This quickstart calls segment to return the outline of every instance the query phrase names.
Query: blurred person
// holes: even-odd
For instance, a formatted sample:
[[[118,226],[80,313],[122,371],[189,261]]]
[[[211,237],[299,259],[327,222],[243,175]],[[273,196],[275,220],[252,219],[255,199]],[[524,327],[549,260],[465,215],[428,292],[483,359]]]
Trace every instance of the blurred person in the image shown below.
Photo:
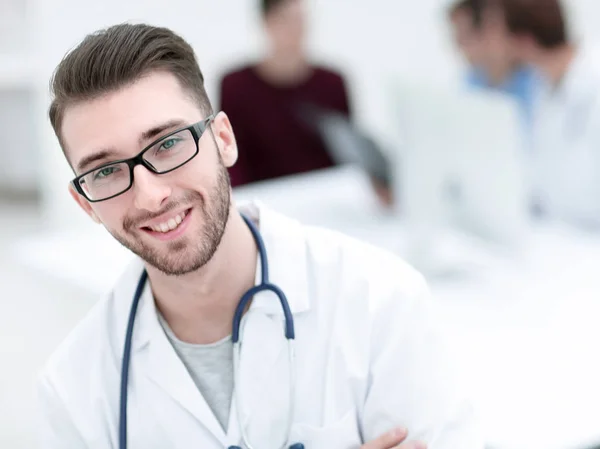
[[[340,112],[349,117],[351,113],[346,83],[341,74],[311,63],[306,53],[305,42],[307,22],[305,0],[261,0],[262,19],[269,46],[265,60],[245,66],[225,75],[221,83],[221,108],[229,117],[236,130],[237,140],[240,150],[238,162],[230,171],[233,186],[331,167],[335,165],[318,134],[303,122],[297,110],[305,103],[311,103]]]
[[[488,89],[504,93],[515,99],[521,112],[526,131],[530,129],[532,109],[539,80],[535,71],[531,66],[523,63],[508,30],[503,14],[499,8],[486,8],[486,0],[461,0],[450,7],[449,16],[453,31],[455,44],[469,65],[466,80],[468,86],[476,88]]]
[[[303,106],[308,105],[343,114],[348,120],[352,120],[351,107],[346,82],[341,74],[330,69],[312,63],[307,54],[306,41],[307,19],[306,4],[304,0],[260,0],[261,14],[265,33],[268,39],[268,53],[264,59],[237,69],[222,78],[220,92],[221,109],[227,113],[236,131],[237,141],[240,151],[237,164],[229,170],[233,187],[254,182],[282,177],[332,167],[335,163],[323,140],[315,128],[309,125],[302,116]],[[372,179],[372,183],[379,198],[384,205],[391,205],[391,192],[382,184]]]
[[[487,0],[490,8],[498,7],[503,11],[509,32],[522,61],[535,67],[543,76],[546,86],[535,106],[532,165],[532,186],[538,207],[549,216],[575,223],[597,227],[600,223],[600,138],[600,54],[596,45],[589,42],[577,42],[569,36],[565,12],[559,0]]]
[[[153,447],[188,448],[250,447],[249,441],[259,447],[309,448],[358,447],[365,449],[482,449],[470,406],[457,387],[458,381],[432,321],[428,289],[422,276],[391,254],[331,231],[305,226],[257,204],[234,205],[227,168],[233,167],[238,156],[235,132],[225,112],[213,113],[192,47],[170,30],[142,24],[121,24],[91,34],[65,56],[53,75],[50,120],[66,158],[75,174],[68,191],[83,211],[137,256],[110,292],[71,333],[49,360],[38,382],[42,413],[41,444],[45,449]]]

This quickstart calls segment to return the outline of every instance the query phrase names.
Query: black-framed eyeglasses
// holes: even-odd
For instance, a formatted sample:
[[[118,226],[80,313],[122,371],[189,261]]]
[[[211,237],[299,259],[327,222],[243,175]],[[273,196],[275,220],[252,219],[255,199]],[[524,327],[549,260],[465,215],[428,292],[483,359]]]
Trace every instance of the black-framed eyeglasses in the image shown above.
[[[181,129],[172,132],[155,141],[146,147],[137,155],[132,158],[109,162],[84,173],[72,180],[72,184],[78,193],[82,195],[90,202],[97,202],[107,200],[122,194],[132,187],[134,179],[134,168],[140,164],[153,173],[158,174],[165,174],[183,166],[197,155],[199,151],[199,140],[214,118],[212,114],[202,121]]]

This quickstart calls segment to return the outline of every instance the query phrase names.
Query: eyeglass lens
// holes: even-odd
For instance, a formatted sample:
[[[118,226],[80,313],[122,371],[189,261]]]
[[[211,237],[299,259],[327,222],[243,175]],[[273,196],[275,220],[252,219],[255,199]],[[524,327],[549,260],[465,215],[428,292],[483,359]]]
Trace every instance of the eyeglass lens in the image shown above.
[[[157,173],[164,173],[184,164],[193,158],[197,150],[197,145],[191,131],[187,129],[168,136],[154,144],[144,152],[143,158],[153,169]],[[131,182],[131,171],[126,161],[102,166],[79,179],[80,185],[89,199],[97,201],[117,195],[129,189]]]

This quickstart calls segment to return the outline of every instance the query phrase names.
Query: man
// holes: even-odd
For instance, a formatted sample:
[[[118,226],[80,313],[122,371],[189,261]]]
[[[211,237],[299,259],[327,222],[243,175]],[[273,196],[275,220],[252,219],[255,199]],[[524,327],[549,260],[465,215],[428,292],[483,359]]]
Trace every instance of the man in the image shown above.
[[[130,448],[219,448],[240,445],[245,432],[254,447],[278,447],[283,440],[304,443],[306,448],[343,449],[363,445],[363,449],[408,448],[481,449],[469,406],[461,395],[429,318],[427,289],[421,276],[390,254],[328,231],[307,227],[254,203],[238,209],[233,203],[227,169],[234,165],[238,152],[234,133],[226,113],[213,114],[192,47],[171,31],[146,25],[120,25],[92,34],[66,56],[55,71],[50,119],[64,152],[76,175],[69,192],[84,211],[138,257],[104,301],[100,301],[51,358],[40,379],[42,445],[46,448],[117,447],[125,428]],[[258,293],[242,317],[240,366],[233,362],[232,323],[240,298],[270,271],[270,281],[285,293],[295,325],[296,360],[292,374],[283,332],[284,315],[276,295]],[[265,254],[245,219],[261,232]],[[138,311],[129,316],[134,298],[139,301]]]
[[[568,35],[565,13],[559,0],[486,0],[489,8],[500,8],[505,16],[510,35],[522,61],[535,67],[542,75],[547,86],[541,94],[534,111],[532,182],[535,198],[541,210],[551,217],[578,225],[597,227],[600,223],[600,150],[600,102],[598,94],[600,90],[600,67],[597,49],[586,43],[574,42]]]
[[[539,81],[535,72],[532,68],[522,63],[518,54],[518,50],[510,38],[503,15],[498,8],[486,8],[486,0],[461,0],[450,8],[449,15],[457,47],[468,63],[470,67],[467,77],[467,83],[470,87],[494,90],[505,93],[517,101],[522,115],[526,133],[531,128],[531,114],[537,86]]]

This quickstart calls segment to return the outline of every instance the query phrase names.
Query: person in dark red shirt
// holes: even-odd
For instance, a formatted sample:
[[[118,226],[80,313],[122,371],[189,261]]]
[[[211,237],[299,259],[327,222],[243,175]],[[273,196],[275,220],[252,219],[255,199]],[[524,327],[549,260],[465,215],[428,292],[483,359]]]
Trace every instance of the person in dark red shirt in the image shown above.
[[[257,63],[240,68],[224,76],[221,83],[221,108],[228,116],[235,130],[239,153],[238,162],[229,170],[233,186],[331,167],[334,163],[316,129],[303,119],[301,112],[303,106],[310,105],[342,113],[350,118],[350,109],[347,91],[343,77],[333,71],[311,64],[306,55],[304,46],[305,24],[304,0],[262,0],[261,5],[264,24],[270,45],[270,51],[265,59]]]

